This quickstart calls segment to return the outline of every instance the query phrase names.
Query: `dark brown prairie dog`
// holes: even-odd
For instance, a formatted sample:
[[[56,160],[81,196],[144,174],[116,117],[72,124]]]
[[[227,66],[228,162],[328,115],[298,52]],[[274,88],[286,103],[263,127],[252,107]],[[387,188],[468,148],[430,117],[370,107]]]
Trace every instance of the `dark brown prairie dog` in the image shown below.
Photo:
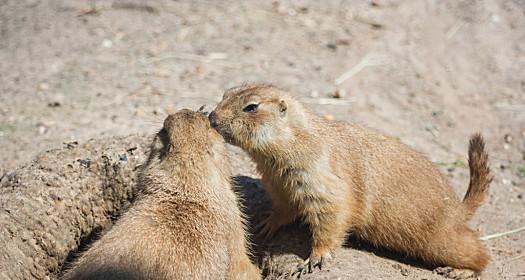
[[[151,154],[139,176],[139,192],[136,200],[127,213],[83,255],[62,279],[260,279],[260,273],[257,267],[250,262],[247,253],[243,220],[234,194],[230,187],[230,173],[228,156],[223,138],[211,127],[205,113],[182,110],[167,117],[163,128],[156,136],[151,148]]]
[[[310,266],[320,266],[331,250],[341,245],[348,230],[378,246],[385,247],[423,260],[429,264],[463,269],[467,272],[480,272],[486,267],[489,257],[476,232],[470,229],[466,223],[483,201],[492,178],[488,168],[488,158],[482,137],[477,134],[471,138],[469,147],[470,185],[462,202],[458,199],[446,179],[426,157],[395,139],[384,135],[374,130],[350,123],[326,120],[308,111],[286,92],[271,86],[253,85],[229,89],[209,117],[211,123],[229,142],[242,148],[249,153],[256,163],[264,184],[272,199],[272,213],[266,222],[263,231],[269,235],[273,234],[277,229],[299,217],[311,228],[313,241],[311,255],[305,262]]]

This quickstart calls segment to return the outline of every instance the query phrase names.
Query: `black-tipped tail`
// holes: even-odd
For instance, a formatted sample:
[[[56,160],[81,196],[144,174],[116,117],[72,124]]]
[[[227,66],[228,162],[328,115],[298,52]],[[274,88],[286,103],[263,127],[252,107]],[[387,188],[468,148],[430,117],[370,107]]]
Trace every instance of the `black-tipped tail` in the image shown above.
[[[471,137],[469,147],[468,158],[470,173],[470,181],[468,189],[463,200],[463,203],[465,207],[467,219],[471,217],[483,202],[490,184],[493,178],[490,172],[488,160],[488,155],[485,149],[485,144],[482,136],[478,132]]]

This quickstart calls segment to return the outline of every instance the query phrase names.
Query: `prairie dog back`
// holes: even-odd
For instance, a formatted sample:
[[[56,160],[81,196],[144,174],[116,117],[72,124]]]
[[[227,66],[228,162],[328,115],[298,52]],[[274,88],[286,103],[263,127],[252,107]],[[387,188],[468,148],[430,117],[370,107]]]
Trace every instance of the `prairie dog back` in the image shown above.
[[[154,139],[149,157],[139,174],[137,198],[130,210],[81,257],[71,270],[64,275],[64,279],[260,279],[259,269],[250,262],[246,245],[244,225],[235,195],[231,189],[229,159],[222,137],[211,128],[205,114],[188,110],[182,110],[167,117],[162,128]]]

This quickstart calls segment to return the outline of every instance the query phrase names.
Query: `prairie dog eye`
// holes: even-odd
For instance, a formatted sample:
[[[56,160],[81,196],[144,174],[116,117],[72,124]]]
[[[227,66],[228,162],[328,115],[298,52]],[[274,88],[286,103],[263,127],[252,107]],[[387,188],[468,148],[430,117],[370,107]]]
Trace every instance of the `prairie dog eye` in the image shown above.
[[[259,105],[258,103],[253,103],[249,104],[243,108],[243,111],[246,112],[252,113],[257,111],[257,109]]]

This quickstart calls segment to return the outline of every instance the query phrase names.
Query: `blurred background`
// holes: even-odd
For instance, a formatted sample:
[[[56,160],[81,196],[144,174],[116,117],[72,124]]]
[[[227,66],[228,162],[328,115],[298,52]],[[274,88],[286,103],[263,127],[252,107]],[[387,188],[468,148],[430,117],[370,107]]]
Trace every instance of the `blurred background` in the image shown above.
[[[225,89],[245,83],[260,82],[271,83],[290,91],[315,111],[327,118],[359,122],[392,135],[428,154],[444,170],[463,195],[468,179],[466,155],[469,134],[481,131],[487,140],[493,169],[496,176],[489,201],[477,217],[474,227],[485,233],[503,231],[525,225],[525,76],[525,0],[414,1],[230,1],[178,0],[141,1],[137,0],[80,1],[0,0],[0,169],[0,175],[29,160],[43,150],[60,147],[66,142],[133,134],[148,135],[157,131],[166,115],[181,108],[213,107]],[[496,260],[488,270],[489,279],[519,277],[525,267],[525,233],[491,241],[488,246]]]

